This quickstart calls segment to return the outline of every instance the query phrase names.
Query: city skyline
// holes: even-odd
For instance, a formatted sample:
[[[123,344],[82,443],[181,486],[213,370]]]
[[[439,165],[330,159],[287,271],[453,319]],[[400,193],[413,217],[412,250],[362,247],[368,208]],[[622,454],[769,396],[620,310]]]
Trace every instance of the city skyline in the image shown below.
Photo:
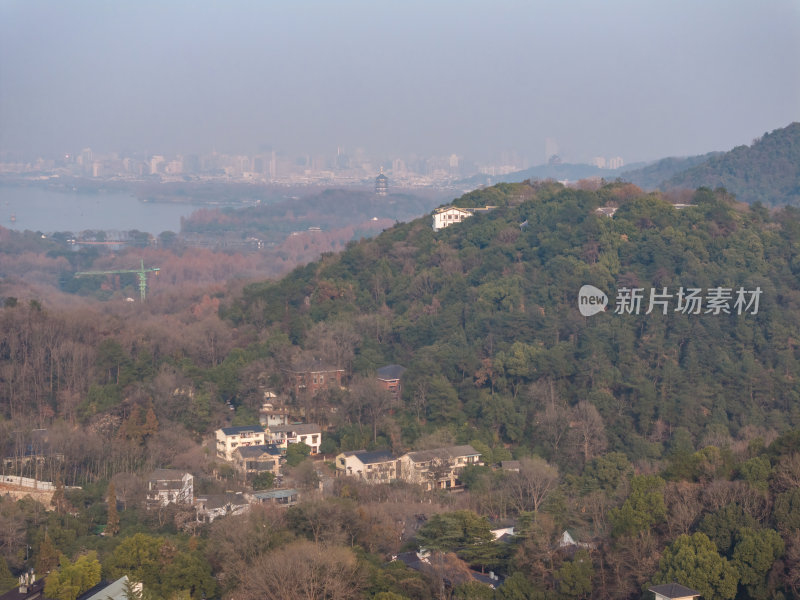
[[[269,147],[288,156],[330,154],[337,146],[379,161],[416,156],[457,156],[480,163],[500,163],[502,154],[516,155],[529,166],[544,164],[553,144],[565,162],[588,163],[599,157],[622,157],[627,164],[729,149],[800,119],[800,6],[790,0],[652,4],[616,1],[602,5],[582,0],[565,5],[545,1],[369,3],[353,0],[338,3],[234,2],[107,3],[98,1],[69,3],[8,1],[0,6],[0,153],[55,155],[90,147],[99,153],[186,155],[211,153],[256,155]]]

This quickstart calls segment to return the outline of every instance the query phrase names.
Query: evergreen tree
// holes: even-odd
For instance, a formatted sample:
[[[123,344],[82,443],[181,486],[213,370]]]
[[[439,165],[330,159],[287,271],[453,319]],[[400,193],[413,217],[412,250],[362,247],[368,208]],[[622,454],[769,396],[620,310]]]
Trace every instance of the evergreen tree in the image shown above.
[[[705,534],[697,532],[691,536],[683,534],[670,546],[663,553],[655,579],[657,583],[679,582],[700,592],[704,600],[730,600],[736,596],[739,573],[727,560],[719,555],[713,542]]]
[[[35,571],[39,576],[44,576],[51,572],[58,564],[59,560],[58,552],[46,530],[44,536],[36,554]]]
[[[111,482],[108,487],[107,496],[107,524],[105,530],[106,535],[113,536],[119,533],[120,525],[119,515],[117,509],[117,501],[115,487],[113,482]]]
[[[1,594],[15,587],[18,582],[11,572],[5,559],[0,555],[0,594]]]

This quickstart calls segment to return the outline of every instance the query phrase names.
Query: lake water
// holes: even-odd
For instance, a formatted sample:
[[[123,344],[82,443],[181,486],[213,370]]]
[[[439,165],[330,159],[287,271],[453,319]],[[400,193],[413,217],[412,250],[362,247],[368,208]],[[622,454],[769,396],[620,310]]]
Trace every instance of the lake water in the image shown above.
[[[0,186],[0,226],[10,229],[38,231],[49,234],[57,231],[77,233],[86,230],[122,231],[137,230],[157,235],[165,231],[180,232],[181,217],[187,217],[200,206],[174,203],[146,203],[129,194],[119,193],[63,193],[35,187]]]

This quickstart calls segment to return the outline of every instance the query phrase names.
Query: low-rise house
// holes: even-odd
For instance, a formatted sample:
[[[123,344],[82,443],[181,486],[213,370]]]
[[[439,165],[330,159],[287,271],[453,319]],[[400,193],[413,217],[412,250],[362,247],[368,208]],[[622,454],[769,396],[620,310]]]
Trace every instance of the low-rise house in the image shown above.
[[[112,582],[103,581],[82,594],[75,600],[128,600],[130,592],[140,593],[142,590],[142,583],[136,583],[130,584],[127,576],[124,576]]]
[[[371,483],[389,483],[397,479],[399,468],[399,460],[387,451],[363,451],[351,451],[340,453],[335,460],[337,476],[350,476]]]
[[[195,505],[197,513],[197,521],[204,523],[211,523],[216,519],[222,516],[243,514],[249,510],[249,503],[242,493],[225,493],[223,494],[214,494],[198,495]]]
[[[280,464],[282,453],[278,447],[273,445],[260,445],[258,446],[244,446],[236,448],[233,453],[233,467],[247,480],[263,472],[272,472],[276,477],[280,475]]]
[[[468,208],[464,208],[452,206],[447,206],[436,209],[433,213],[433,230],[438,231],[451,225],[461,222],[477,213],[489,212],[497,207],[495,206],[478,207]]]
[[[146,494],[146,505],[148,509],[166,506],[171,503],[180,504],[192,504],[194,496],[193,491],[193,477],[190,473],[172,469],[155,469],[148,478]]]
[[[19,585],[3,594],[0,594],[0,600],[45,600],[44,594],[45,578],[36,579],[33,571],[29,571],[19,577]]]
[[[247,496],[251,503],[270,504],[285,506],[291,506],[297,504],[299,497],[298,491],[294,489],[277,489],[273,490],[268,490],[249,493]]]
[[[289,409],[285,406],[278,406],[271,402],[264,402],[259,412],[259,423],[265,428],[288,424],[290,422]],[[270,399],[276,399],[275,395],[271,393]]]
[[[233,460],[233,453],[236,448],[244,446],[252,446],[263,445],[267,443],[266,437],[266,433],[263,427],[259,425],[251,425],[247,426],[224,427],[216,431],[216,437],[217,457],[225,460],[229,462]]]
[[[321,442],[321,427],[315,423],[297,423],[295,424],[283,425],[270,428],[267,433],[267,443],[277,446],[285,451],[288,447],[288,444],[297,443],[306,443],[311,449],[311,455],[319,454]]]
[[[303,362],[292,363],[291,368],[282,370],[289,379],[291,388],[296,398],[306,395],[312,397],[320,390],[332,386],[341,387],[345,370],[337,367],[325,364],[319,361]]]
[[[438,231],[451,225],[462,221],[474,215],[470,210],[453,206],[448,206],[436,209],[433,214],[433,230]]]
[[[417,451],[407,453],[400,458],[400,472],[399,477],[406,482],[423,485],[427,489],[454,489],[462,487],[459,477],[464,468],[471,465],[482,465],[479,452],[469,445],[463,445],[430,450]]]
[[[406,368],[400,365],[392,364],[377,369],[376,376],[378,380],[385,389],[390,392],[395,400],[398,400],[402,391],[400,379],[406,370]]]

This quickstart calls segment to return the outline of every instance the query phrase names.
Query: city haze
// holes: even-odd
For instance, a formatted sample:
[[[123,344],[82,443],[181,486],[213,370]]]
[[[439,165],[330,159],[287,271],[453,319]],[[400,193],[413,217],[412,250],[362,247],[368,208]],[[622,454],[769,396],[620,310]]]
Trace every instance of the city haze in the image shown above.
[[[800,5],[791,0],[645,3],[629,2],[344,2],[30,2],[13,0],[0,5],[0,152],[29,156],[74,153],[88,147],[97,152],[160,154],[277,152],[292,155],[360,151],[380,161],[423,155],[455,155],[482,162],[513,153],[520,166],[544,163],[546,142],[567,162],[587,162],[597,156],[621,156],[626,163],[725,150],[800,118]]]

